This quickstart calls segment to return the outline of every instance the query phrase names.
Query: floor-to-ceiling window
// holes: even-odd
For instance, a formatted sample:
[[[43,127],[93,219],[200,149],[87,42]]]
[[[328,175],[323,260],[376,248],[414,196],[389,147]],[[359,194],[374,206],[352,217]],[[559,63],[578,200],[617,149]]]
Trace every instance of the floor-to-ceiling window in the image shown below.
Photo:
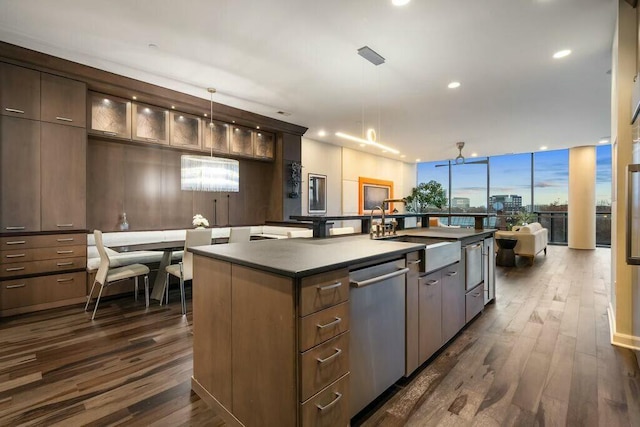
[[[433,180],[441,184],[447,195],[447,200],[449,200],[449,169],[447,161],[443,161],[439,162],[428,162],[420,163],[417,168],[418,178],[418,183],[425,183]],[[433,206],[427,206],[427,212],[448,212],[448,204],[439,209]]]
[[[487,158],[469,158],[465,163],[461,164],[452,163],[451,168],[451,213],[487,213]],[[454,217],[451,217],[451,225],[458,225],[468,227],[474,225],[474,218],[470,217]]]
[[[596,151],[596,245],[606,246],[610,246],[611,242],[611,185],[612,173],[611,169],[612,165],[611,160],[611,144],[597,146]]]
[[[490,182],[489,213],[496,213],[496,228],[507,230],[518,223],[528,220],[526,214],[532,211],[531,188],[531,153],[522,154],[495,156],[490,158]]]
[[[569,152],[567,148],[563,150],[543,151],[534,153],[534,207],[533,211],[537,214],[537,218],[541,225],[549,230],[549,241],[557,243],[567,243],[567,218],[568,196],[569,166]]]

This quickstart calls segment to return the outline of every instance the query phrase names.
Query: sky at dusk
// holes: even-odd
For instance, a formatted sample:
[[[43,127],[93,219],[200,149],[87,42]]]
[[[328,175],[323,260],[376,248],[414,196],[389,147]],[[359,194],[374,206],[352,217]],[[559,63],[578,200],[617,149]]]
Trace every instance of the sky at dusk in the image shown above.
[[[465,164],[451,166],[452,197],[468,197],[472,206],[485,206],[487,193],[487,166],[490,172],[490,195],[512,194],[522,196],[522,203],[524,207],[531,204],[531,153],[496,156],[489,158],[489,164],[471,164],[471,162],[487,160],[484,158],[467,158]],[[569,150],[545,151],[534,153],[534,201],[536,205],[553,203],[566,204],[568,199],[568,180]],[[611,145],[598,145],[596,149],[596,202],[605,201],[610,204],[611,200]],[[425,162],[418,165],[418,182],[427,182],[433,179],[441,183],[446,190],[448,186],[448,167],[435,167],[447,163],[443,162]]]

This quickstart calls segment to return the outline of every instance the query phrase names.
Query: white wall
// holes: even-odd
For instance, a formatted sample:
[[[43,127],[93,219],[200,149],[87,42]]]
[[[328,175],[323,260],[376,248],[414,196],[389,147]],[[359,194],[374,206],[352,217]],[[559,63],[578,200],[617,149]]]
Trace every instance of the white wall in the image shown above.
[[[304,177],[302,203],[302,214],[308,214],[308,195],[306,190],[307,180],[307,173],[318,173],[327,175],[327,215],[358,215],[358,178],[363,177],[391,181],[395,184],[393,198],[400,198],[409,195],[411,190],[416,184],[417,175],[415,164],[378,156],[364,152],[321,142],[302,137],[302,160]],[[354,226],[358,232],[360,228],[360,220],[356,221],[344,221],[342,225],[338,222],[333,226]],[[404,206],[400,204],[394,204],[400,212],[404,212]]]

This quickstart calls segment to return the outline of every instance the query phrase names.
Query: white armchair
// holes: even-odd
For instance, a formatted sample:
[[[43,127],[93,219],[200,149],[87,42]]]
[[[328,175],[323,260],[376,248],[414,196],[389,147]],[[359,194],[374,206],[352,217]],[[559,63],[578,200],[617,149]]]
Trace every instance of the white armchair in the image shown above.
[[[542,227],[540,223],[535,222],[524,226],[515,226],[512,231],[498,231],[494,234],[496,239],[517,239],[518,242],[514,249],[515,254],[521,256],[529,258],[532,265],[536,255],[541,252],[547,253],[548,233],[547,229]]]

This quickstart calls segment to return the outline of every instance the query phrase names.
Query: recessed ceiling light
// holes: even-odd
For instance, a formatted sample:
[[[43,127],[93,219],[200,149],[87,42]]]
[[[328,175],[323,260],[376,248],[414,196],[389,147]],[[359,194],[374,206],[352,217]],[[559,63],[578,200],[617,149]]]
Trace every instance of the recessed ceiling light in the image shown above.
[[[541,145],[540,150],[545,151],[543,150],[547,150],[548,147],[546,146],[542,146]]]
[[[171,109],[175,109],[175,106],[173,105],[172,104]]]
[[[395,6],[403,6],[409,3],[411,1],[409,0],[392,0],[392,4]]]
[[[474,152],[474,153],[471,154],[471,157],[477,157],[478,155],[478,154]]]
[[[256,126],[256,129],[260,129],[260,126]]]
[[[553,58],[557,59],[566,57],[572,53],[572,51],[568,49],[564,49],[566,50],[561,50],[553,54]]]
[[[134,100],[137,100],[137,96],[133,95],[135,96],[132,96],[133,101]]]
[[[204,117],[208,117],[208,114],[206,113],[204,113]]]
[[[420,162],[421,160],[422,159],[418,158],[417,157],[416,162]]]
[[[609,139],[607,138],[601,138],[598,143],[601,144],[605,144],[609,143]]]
[[[448,84],[448,88],[453,89],[457,88],[461,86],[461,83],[456,81],[454,81]]]
[[[321,129],[318,133],[318,136],[322,137],[326,136],[326,131],[322,130]]]

